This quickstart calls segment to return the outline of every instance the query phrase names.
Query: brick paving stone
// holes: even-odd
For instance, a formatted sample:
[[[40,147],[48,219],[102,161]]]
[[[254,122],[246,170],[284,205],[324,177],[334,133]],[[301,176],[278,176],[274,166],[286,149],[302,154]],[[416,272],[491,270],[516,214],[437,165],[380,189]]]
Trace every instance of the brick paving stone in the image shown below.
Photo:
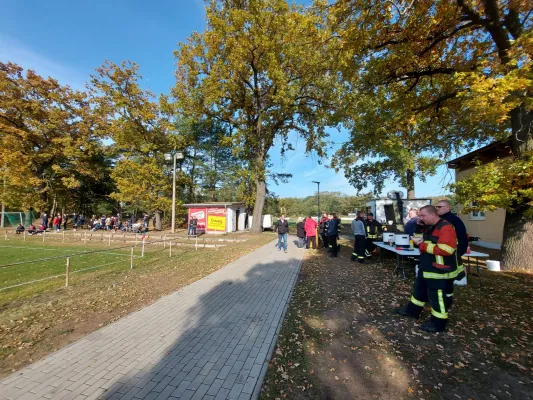
[[[0,400],[15,399],[131,399],[248,399],[257,398],[265,369],[272,352],[290,296],[298,275],[304,251],[291,246],[288,253],[275,251],[275,242],[271,242],[211,274],[139,311],[88,335],[84,338],[0,381]]]

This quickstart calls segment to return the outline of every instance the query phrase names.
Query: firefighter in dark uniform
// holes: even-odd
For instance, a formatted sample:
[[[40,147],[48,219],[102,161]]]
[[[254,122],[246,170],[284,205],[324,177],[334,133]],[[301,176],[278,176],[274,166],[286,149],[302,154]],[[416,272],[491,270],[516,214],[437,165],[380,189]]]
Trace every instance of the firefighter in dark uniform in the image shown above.
[[[372,252],[375,250],[376,246],[374,243],[378,238],[381,232],[382,226],[378,221],[374,219],[373,213],[368,213],[367,218],[365,222],[367,236],[366,234],[366,244],[365,255],[367,259],[371,259]]]
[[[357,259],[360,263],[364,263],[365,258],[366,242],[366,231],[365,220],[363,211],[359,211],[357,214],[357,218],[352,221],[351,225],[351,229],[354,236],[354,247],[352,253],[351,260],[354,261]]]
[[[418,216],[427,227],[422,238],[417,237],[412,240],[420,248],[420,260],[418,273],[414,284],[412,296],[407,306],[403,309],[395,310],[399,315],[418,318],[428,301],[431,307],[431,317],[429,322],[419,327],[426,332],[440,332],[446,329],[448,318],[448,312],[453,302],[453,282],[458,273],[457,251],[457,237],[453,226],[448,222],[440,218],[435,207],[429,205],[421,208]]]

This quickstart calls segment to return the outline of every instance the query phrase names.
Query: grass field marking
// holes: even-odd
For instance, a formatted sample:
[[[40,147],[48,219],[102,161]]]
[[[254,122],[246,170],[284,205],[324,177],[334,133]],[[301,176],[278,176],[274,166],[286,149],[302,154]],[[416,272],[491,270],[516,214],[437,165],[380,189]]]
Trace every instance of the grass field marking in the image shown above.
[[[18,262],[14,263],[0,265],[0,268],[4,268],[14,266],[31,263],[34,263],[43,261],[47,261],[56,259],[65,258],[69,257],[71,255],[66,254],[66,255],[57,256],[44,258]]]
[[[85,268],[69,272],[71,273],[71,274],[89,270],[95,269],[97,268],[111,265],[124,262],[124,260],[119,260],[121,261],[116,261],[111,263],[103,264],[96,266]],[[63,275],[65,275],[64,273]]]
[[[33,250],[43,250],[54,251],[58,250],[58,248],[54,248],[36,247],[18,246],[1,246],[0,244],[0,248],[15,248]]]
[[[47,280],[54,279],[61,277],[63,277],[67,274],[63,273],[65,274],[61,274],[44,278],[37,280],[30,281],[6,287],[0,288],[0,292],[6,290],[27,285],[36,283]],[[77,270],[73,271],[70,271],[70,274],[72,274],[85,271],[94,269],[111,265],[124,262],[123,260],[122,260],[114,262],[105,264],[101,264],[97,266],[90,267]]]
[[[40,279],[22,283],[6,287],[0,288],[0,292],[3,291],[14,288],[23,286],[47,280],[54,279],[65,276],[65,274],[59,274],[61,275],[57,275]]]
[[[0,268],[8,267],[13,266],[50,260],[69,257],[80,256],[90,254],[100,253],[105,254],[112,254],[107,250],[115,250],[129,248],[132,246],[120,246],[122,247],[117,247],[110,249],[102,249],[87,251],[82,251],[84,252],[66,254],[58,256],[42,258],[12,263],[0,265]],[[11,248],[20,248],[22,249],[26,247],[22,246],[15,246]],[[59,250],[58,248],[53,250]],[[117,254],[119,253],[114,253]],[[122,255],[124,254],[119,254]]]

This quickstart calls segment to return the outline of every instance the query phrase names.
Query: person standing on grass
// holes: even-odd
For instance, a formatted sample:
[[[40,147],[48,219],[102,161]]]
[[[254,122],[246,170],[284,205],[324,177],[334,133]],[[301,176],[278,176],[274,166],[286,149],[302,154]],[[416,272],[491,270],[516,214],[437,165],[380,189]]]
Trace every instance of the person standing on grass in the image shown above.
[[[327,233],[328,247],[328,257],[331,258],[338,256],[339,247],[337,243],[339,232],[339,223],[340,221],[335,213],[328,216],[328,229]]]
[[[56,217],[53,220],[53,226],[55,231],[58,232],[60,231],[61,223],[61,215],[58,213]]]
[[[148,231],[149,223],[149,218],[148,214],[145,213],[143,217],[143,225],[146,231],[147,229]]]
[[[192,224],[192,235],[197,235],[197,229],[198,221],[197,217],[193,217]]]
[[[64,214],[63,217],[63,230],[67,230],[68,214]]]
[[[438,215],[444,220],[450,223],[454,227],[457,237],[457,248],[458,270],[457,280],[462,280],[465,276],[464,267],[462,263],[462,258],[467,250],[469,241],[466,227],[462,220],[451,212],[451,204],[446,200],[440,200],[435,206]]]
[[[317,248],[316,237],[317,222],[310,216],[308,216],[305,222],[305,231],[307,239],[307,243],[306,247],[308,250],[311,246],[312,243],[312,248],[315,249]]]
[[[48,226],[48,216],[46,212],[43,212],[41,215],[41,220],[42,226],[44,226],[46,230]]]
[[[288,243],[287,244],[287,239],[289,231],[289,227],[288,222],[285,218],[285,215],[281,215],[280,219],[276,222],[274,230],[278,233],[278,251],[281,251],[282,245],[283,242],[284,252],[287,253]]]
[[[421,330],[428,332],[441,332],[446,330],[448,319],[448,313],[453,303],[454,280],[458,274],[457,236],[453,225],[439,216],[437,210],[434,206],[428,205],[420,208],[418,218],[428,227],[422,237],[416,237],[412,239],[415,245],[419,247],[420,253],[419,269],[413,286],[412,295],[406,307],[394,311],[399,315],[418,319],[427,302],[431,305],[431,316],[429,322],[420,326]]]
[[[382,225],[378,221],[374,219],[374,215],[371,212],[367,214],[367,218],[365,221],[366,231],[367,235],[366,240],[366,247],[365,254],[368,260],[370,260],[372,256],[373,251],[376,249],[376,245],[374,243],[378,238],[381,233]]]
[[[300,217],[296,226],[297,231],[298,243],[298,248],[303,248],[304,246],[304,239],[306,235],[305,229],[305,225],[303,220],[304,219]]]
[[[328,221],[329,221],[327,213],[324,213],[321,218],[318,225],[319,227],[319,235],[320,233],[322,239],[323,247],[327,249],[328,247],[328,235],[327,237]]]
[[[366,237],[366,230],[364,216],[364,212],[359,210],[357,218],[352,221],[351,225],[352,233],[354,236],[354,246],[351,258],[352,262],[356,260],[360,263],[365,263]]]

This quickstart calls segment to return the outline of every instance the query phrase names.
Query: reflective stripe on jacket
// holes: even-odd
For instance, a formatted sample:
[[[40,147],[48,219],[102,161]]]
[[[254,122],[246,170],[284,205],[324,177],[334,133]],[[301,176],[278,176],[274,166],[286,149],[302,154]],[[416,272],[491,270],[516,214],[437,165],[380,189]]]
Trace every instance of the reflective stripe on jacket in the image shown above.
[[[375,220],[370,221],[366,219],[366,226],[367,238],[372,239],[377,239],[379,235],[379,228],[381,228],[381,224]]]
[[[452,279],[456,277],[459,272],[458,267],[456,247],[457,249],[457,237],[453,226],[447,221],[440,219],[436,224],[428,228],[423,236],[424,242],[420,244],[420,267],[423,273],[423,277],[427,279]]]

